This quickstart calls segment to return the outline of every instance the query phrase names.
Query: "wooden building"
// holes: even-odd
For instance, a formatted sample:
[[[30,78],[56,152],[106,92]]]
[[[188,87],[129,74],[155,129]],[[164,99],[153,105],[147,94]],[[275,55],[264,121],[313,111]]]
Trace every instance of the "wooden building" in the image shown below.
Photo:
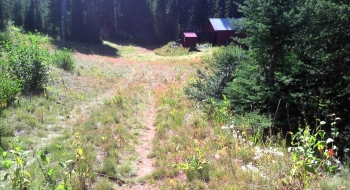
[[[215,45],[219,46],[220,45],[226,45],[233,41],[232,37],[235,37],[244,38],[244,34],[237,33],[237,29],[239,29],[239,26],[235,26],[234,21],[235,20],[239,20],[239,18],[237,19],[223,18],[209,18],[205,28],[207,42],[208,42],[215,46]]]
[[[183,47],[188,48],[192,48],[196,47],[197,36],[195,32],[184,32],[183,45],[182,43]]]

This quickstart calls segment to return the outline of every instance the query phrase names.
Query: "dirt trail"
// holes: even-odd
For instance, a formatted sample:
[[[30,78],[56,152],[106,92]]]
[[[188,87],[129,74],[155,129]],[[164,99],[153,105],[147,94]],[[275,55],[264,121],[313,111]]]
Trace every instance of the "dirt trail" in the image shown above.
[[[155,127],[154,125],[156,114],[155,101],[154,103],[153,97],[147,110],[144,114],[144,121],[145,125],[142,132],[141,131],[140,140],[140,145],[137,146],[136,149],[140,156],[140,159],[137,168],[136,176],[138,177],[142,177],[151,174],[153,170],[154,171],[155,167],[153,166],[154,164],[154,160],[149,158],[148,157],[152,150],[152,141],[156,133]]]
[[[153,158],[149,158],[149,156],[152,151],[152,141],[156,134],[156,128],[154,125],[157,114],[157,110],[155,97],[156,89],[163,89],[163,87],[167,85],[168,81],[172,81],[179,77],[179,72],[183,72],[179,68],[169,64],[158,64],[163,63],[171,62],[171,59],[166,60],[155,58],[160,62],[155,64],[150,61],[136,61],[129,57],[108,58],[97,55],[84,55],[79,53],[75,53],[76,56],[83,60],[92,60],[92,62],[100,62],[105,64],[93,66],[100,68],[102,72],[121,70],[123,77],[118,78],[114,83],[110,83],[110,86],[99,92],[97,96],[93,98],[82,102],[73,109],[69,114],[74,116],[68,120],[61,123],[65,127],[73,126],[78,122],[82,122],[78,119],[81,117],[86,117],[90,115],[91,111],[103,104],[103,101],[112,97],[120,90],[126,89],[131,87],[140,86],[144,89],[143,93],[145,102],[142,109],[137,113],[141,116],[142,126],[138,140],[138,144],[135,145],[135,150],[138,157],[138,161],[136,164],[136,170],[133,177],[128,179],[129,181],[133,181],[133,183],[115,187],[118,189],[141,189],[149,190],[157,189],[155,186],[144,182],[136,182],[140,179],[144,179],[156,169],[154,165],[155,161]],[[97,147],[97,162],[101,164],[106,156],[106,154],[101,148]],[[150,56],[152,51],[142,48],[138,48],[136,54],[140,56]],[[83,80],[83,78],[79,78],[75,80]],[[82,63],[85,65],[90,63]]]

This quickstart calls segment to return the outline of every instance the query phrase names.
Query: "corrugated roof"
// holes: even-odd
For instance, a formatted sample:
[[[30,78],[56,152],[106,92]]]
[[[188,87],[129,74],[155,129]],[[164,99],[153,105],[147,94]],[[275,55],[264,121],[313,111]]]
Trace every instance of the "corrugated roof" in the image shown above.
[[[209,21],[213,27],[214,31],[232,30],[238,29],[234,27],[234,23],[232,23],[232,19],[228,18],[209,18]],[[240,18],[235,18],[237,19],[233,19],[236,20],[240,20]]]
[[[194,32],[184,32],[184,36],[187,37],[197,37],[196,33]]]

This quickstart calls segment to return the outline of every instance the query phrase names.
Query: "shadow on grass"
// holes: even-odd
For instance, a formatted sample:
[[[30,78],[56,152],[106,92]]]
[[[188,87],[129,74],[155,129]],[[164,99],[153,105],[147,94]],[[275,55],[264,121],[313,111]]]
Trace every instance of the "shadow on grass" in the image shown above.
[[[139,47],[144,48],[148,50],[152,51],[156,49],[161,47],[161,45],[151,45],[147,44],[149,45],[138,43],[134,43],[127,40],[120,40],[108,38],[109,39],[103,39],[106,41],[119,45],[126,46],[130,45]]]
[[[118,50],[106,44],[94,45],[96,44],[82,43],[66,41],[64,47],[80,53],[88,55],[96,55],[112,57],[118,57]],[[58,47],[59,47],[59,41],[57,40],[52,40],[51,43]]]

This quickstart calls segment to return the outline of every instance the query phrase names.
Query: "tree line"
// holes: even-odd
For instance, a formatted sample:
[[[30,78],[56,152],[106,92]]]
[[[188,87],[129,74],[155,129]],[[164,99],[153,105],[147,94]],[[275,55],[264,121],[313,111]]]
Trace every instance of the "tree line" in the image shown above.
[[[179,39],[184,31],[195,31],[201,34],[209,17],[240,17],[243,15],[237,11],[237,6],[236,2],[240,3],[244,0],[195,0],[191,1],[181,0],[66,0],[66,7],[65,12],[66,20],[65,35],[67,40],[92,43],[101,43],[100,37],[114,38],[137,43],[164,43],[172,40]],[[0,29],[5,27],[9,22],[21,27],[28,31],[37,31],[57,37],[59,33],[62,13],[61,12],[62,0],[13,0],[13,1],[0,1]]]

